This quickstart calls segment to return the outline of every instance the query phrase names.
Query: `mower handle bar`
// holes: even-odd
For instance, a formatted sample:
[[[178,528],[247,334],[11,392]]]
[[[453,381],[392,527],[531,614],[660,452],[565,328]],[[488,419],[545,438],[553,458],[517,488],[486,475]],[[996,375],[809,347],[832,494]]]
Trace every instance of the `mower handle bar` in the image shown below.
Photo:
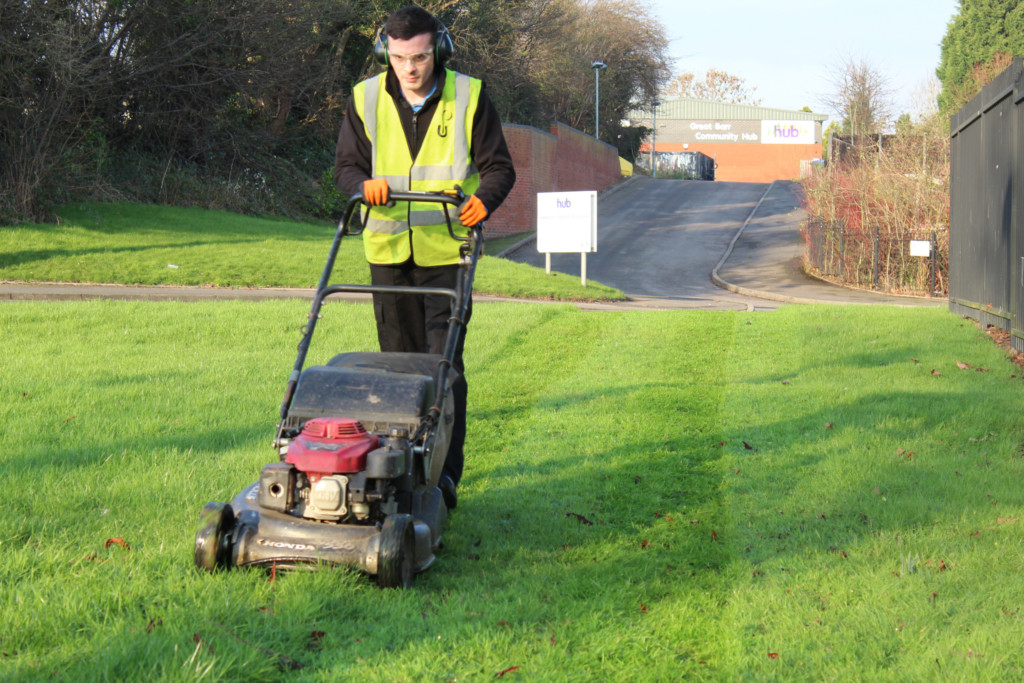
[[[428,202],[439,203],[443,205],[446,224],[449,234],[453,239],[464,242],[468,242],[470,238],[457,236],[454,231],[448,209],[449,204],[457,208],[463,204],[468,197],[457,184],[453,190],[441,192],[409,191],[389,191],[387,207],[394,207],[398,201],[413,202]],[[356,236],[362,234],[369,216],[369,210],[365,213],[357,231],[351,230],[351,215],[357,207],[361,205],[369,208],[373,206],[366,202],[361,193],[357,193],[351,196],[340,227],[346,235]]]

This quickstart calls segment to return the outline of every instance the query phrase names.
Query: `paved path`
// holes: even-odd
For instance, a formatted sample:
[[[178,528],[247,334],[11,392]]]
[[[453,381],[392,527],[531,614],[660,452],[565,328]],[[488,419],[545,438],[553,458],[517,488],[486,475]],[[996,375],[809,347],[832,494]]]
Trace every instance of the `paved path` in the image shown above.
[[[599,203],[598,252],[587,257],[588,277],[624,291],[632,301],[624,303],[580,304],[586,309],[663,309],[770,310],[789,303],[841,303],[946,306],[947,300],[890,296],[834,286],[806,276],[799,270],[803,246],[798,227],[806,217],[798,202],[796,183],[783,181],[767,184],[669,180],[635,177],[601,194]],[[245,289],[101,285],[0,283],[0,300],[70,300],[96,298],[162,300],[187,300],[311,298],[312,289]],[[532,239],[503,254],[506,258],[545,267]],[[552,269],[580,277],[580,255],[553,254]]]

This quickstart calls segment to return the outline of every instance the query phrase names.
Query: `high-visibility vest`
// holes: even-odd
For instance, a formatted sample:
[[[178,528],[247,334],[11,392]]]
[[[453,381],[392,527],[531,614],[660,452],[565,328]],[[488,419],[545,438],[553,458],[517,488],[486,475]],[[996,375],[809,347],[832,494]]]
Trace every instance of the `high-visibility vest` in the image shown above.
[[[458,183],[467,196],[475,192],[479,185],[479,174],[471,158],[472,125],[482,86],[481,81],[447,69],[445,83],[417,157],[413,161],[395,102],[385,88],[386,72],[360,83],[353,89],[356,111],[360,112],[367,137],[372,146],[372,178],[384,177],[392,191],[439,191],[452,189]],[[456,207],[436,203],[399,202],[393,207],[371,207],[363,238],[367,261],[374,264],[400,264],[412,257],[418,266],[452,265],[458,263],[460,242],[452,239],[449,234],[444,212],[446,206],[456,235],[465,235],[467,231],[458,221]]]

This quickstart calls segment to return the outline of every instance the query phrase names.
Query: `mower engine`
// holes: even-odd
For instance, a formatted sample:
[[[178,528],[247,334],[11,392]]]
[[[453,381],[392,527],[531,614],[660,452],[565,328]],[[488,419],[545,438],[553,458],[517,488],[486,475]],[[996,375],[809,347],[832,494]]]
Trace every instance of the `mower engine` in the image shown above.
[[[364,522],[375,516],[373,503],[381,503],[377,508],[381,516],[393,513],[397,507],[394,497],[394,486],[388,486],[389,481],[406,475],[411,458],[407,430],[394,428],[383,441],[376,435],[368,432],[360,421],[347,418],[315,418],[307,421],[299,434],[288,443],[283,461],[266,465],[261,472],[257,496],[258,506],[308,519],[329,522],[355,521]]]

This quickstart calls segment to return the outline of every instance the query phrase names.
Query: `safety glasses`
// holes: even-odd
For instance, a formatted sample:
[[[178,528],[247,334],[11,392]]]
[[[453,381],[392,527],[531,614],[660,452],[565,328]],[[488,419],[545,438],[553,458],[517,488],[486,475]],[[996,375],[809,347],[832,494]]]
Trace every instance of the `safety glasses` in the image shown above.
[[[388,52],[388,56],[394,65],[399,66],[406,64],[411,64],[415,66],[425,66],[434,54],[431,51],[407,55],[402,55]]]

